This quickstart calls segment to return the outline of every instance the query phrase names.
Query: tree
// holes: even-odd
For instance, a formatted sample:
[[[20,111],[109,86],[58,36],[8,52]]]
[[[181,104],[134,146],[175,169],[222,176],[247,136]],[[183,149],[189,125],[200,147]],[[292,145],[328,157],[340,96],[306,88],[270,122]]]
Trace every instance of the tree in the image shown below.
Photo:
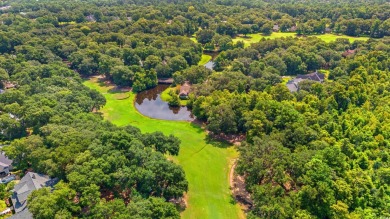
[[[144,68],[149,70],[153,68],[157,68],[155,67],[162,62],[161,58],[157,56],[153,55],[148,56],[145,60],[144,64]]]
[[[264,59],[266,64],[273,67],[279,71],[279,75],[284,75],[286,73],[287,69],[287,67],[282,58],[277,55],[278,54],[273,53],[269,53]]]
[[[28,210],[32,213],[34,217],[46,219],[59,217],[61,218],[65,216],[67,218],[71,217],[72,214],[77,214],[81,209],[73,201],[76,195],[76,191],[69,188],[67,184],[60,182],[55,187],[53,192],[50,191],[50,188],[44,188],[37,190],[33,191],[28,198]]]
[[[179,56],[172,57],[172,58],[168,60],[168,66],[169,66],[171,70],[171,74],[177,71],[180,71],[186,69],[188,66],[187,62],[183,57],[179,55]]]
[[[261,28],[261,32],[265,35],[270,35],[272,33],[273,27],[273,23],[271,22],[266,22]]]
[[[168,103],[170,107],[171,106],[174,107],[180,106],[180,99],[177,94],[173,93],[170,94],[171,97]]]
[[[215,34],[215,32],[211,30],[207,29],[202,29],[204,30],[198,30],[200,31],[196,32],[196,38],[199,43],[204,44],[211,42],[213,37]]]
[[[122,86],[131,86],[133,82],[134,76],[134,74],[128,67],[124,66],[115,66],[112,70],[112,77],[115,84]]]

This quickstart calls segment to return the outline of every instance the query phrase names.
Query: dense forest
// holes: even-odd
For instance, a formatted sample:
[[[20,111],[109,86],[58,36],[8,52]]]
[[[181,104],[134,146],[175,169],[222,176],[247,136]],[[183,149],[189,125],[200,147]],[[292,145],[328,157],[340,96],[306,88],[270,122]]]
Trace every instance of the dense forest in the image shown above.
[[[244,176],[254,204],[247,214],[248,218],[371,218],[390,217],[390,128],[388,124],[390,89],[390,4],[385,0],[300,1],[286,0],[261,1],[215,0],[211,1],[99,0],[68,1],[58,0],[14,0],[0,2],[0,141],[6,154],[14,160],[17,169],[38,171],[60,179],[54,190],[44,189],[36,190],[28,199],[29,210],[37,218],[180,218],[179,208],[171,203],[180,200],[189,188],[183,169],[169,158],[180,153],[180,139],[160,133],[143,133],[133,126],[118,127],[103,119],[103,115],[96,112],[107,103],[102,94],[81,84],[85,78],[94,75],[101,75],[119,86],[130,86],[135,93],[156,86],[159,79],[172,78],[177,85],[187,81],[193,85],[188,104],[196,118],[204,123],[212,134],[244,135],[246,139],[238,148],[240,154],[237,165],[237,172]],[[284,81],[301,73],[322,72],[327,77],[323,84],[307,80],[300,83],[298,92],[289,92]],[[275,39],[262,39],[248,46],[236,38],[244,39],[250,34],[270,35],[274,32],[295,32],[297,37],[286,37]],[[368,41],[341,39],[328,43],[314,36],[330,33],[356,37],[363,36],[370,37]],[[216,53],[213,70],[198,65],[204,51]]]

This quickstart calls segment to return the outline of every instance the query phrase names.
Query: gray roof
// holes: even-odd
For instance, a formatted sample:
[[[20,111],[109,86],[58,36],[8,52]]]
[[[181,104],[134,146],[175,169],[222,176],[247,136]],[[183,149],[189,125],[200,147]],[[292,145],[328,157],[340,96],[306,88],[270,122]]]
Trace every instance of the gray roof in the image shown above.
[[[295,78],[287,82],[286,87],[287,85],[287,88],[291,91],[289,92],[294,92],[298,91],[299,87],[299,82],[303,81],[304,79],[299,78]]]
[[[10,217],[7,218],[9,219],[33,219],[33,216],[31,212],[26,208],[26,209],[20,212],[15,214]]]
[[[32,193],[32,191],[39,189],[43,187],[48,187],[48,186],[52,187],[58,181],[55,177],[55,179],[51,179],[49,176],[32,172],[28,172],[14,188],[13,193],[11,199],[14,207],[15,213],[17,213],[23,211],[27,206],[27,199],[28,195]]]
[[[295,78],[306,79],[315,81],[323,83],[322,82],[324,81],[325,77],[325,75],[321,73],[318,73],[316,70],[316,72],[304,75],[297,75],[297,77]]]
[[[6,157],[4,152],[0,152],[0,166],[7,167],[11,165],[13,161],[8,158],[7,155]]]

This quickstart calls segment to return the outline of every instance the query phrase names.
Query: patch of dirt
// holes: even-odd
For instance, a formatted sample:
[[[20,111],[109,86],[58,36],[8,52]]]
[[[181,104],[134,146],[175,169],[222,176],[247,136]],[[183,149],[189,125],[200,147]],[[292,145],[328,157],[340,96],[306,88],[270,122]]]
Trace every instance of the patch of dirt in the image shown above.
[[[99,75],[95,76],[91,76],[91,78],[95,78],[98,79],[99,82],[104,84],[106,86],[113,87],[108,91],[111,92],[127,92],[132,90],[132,87],[124,86],[119,86],[115,85],[112,81],[107,79],[104,75]]]
[[[188,197],[186,193],[182,197],[175,199],[173,198],[168,201],[176,205],[176,208],[180,211],[184,211],[188,205]]]
[[[244,134],[234,135],[230,135],[222,133],[220,134],[215,134],[209,131],[206,132],[210,135],[209,136],[217,140],[225,141],[238,146],[242,144],[240,143],[245,140],[246,136]]]
[[[232,194],[237,203],[239,203],[240,207],[246,212],[251,209],[252,205],[253,207],[253,202],[250,195],[246,190],[246,186],[244,177],[239,175],[235,173],[235,169],[237,164],[237,160],[236,159],[232,160],[233,164],[230,170],[229,177],[230,188],[232,192]]]

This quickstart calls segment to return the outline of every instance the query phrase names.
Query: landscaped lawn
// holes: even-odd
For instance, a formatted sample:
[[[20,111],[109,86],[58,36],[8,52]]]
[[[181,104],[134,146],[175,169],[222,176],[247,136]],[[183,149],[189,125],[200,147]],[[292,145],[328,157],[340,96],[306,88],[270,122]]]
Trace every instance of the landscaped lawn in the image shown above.
[[[314,35],[312,35],[323,40],[328,43],[329,42],[335,41],[338,38],[342,38],[347,39],[352,43],[356,40],[363,40],[365,41],[369,39],[369,37],[354,37],[343,35],[338,35],[332,34],[328,33],[330,34]]]
[[[128,125],[132,125],[140,128],[142,132],[149,132],[160,131],[166,134],[173,134],[182,141],[179,155],[171,158],[176,162],[182,166],[186,174],[186,177],[189,183],[189,190],[186,210],[181,214],[182,218],[210,218],[214,219],[219,218],[244,218],[244,215],[239,206],[234,203],[229,187],[229,179],[228,181],[229,170],[232,160],[238,156],[236,150],[231,146],[217,142],[209,141],[204,130],[197,125],[188,122],[168,121],[148,118],[138,113],[133,104],[135,93],[128,92],[130,98],[118,100],[113,93],[108,92],[111,87],[98,83],[97,78],[93,78],[84,82],[86,86],[99,91],[104,95],[107,101],[106,105],[101,111],[106,119],[120,126]]]
[[[199,61],[198,65],[202,66],[203,65],[204,65],[212,59],[212,56],[206,54],[202,54],[201,60]]]
[[[251,46],[250,45],[250,44],[259,42],[262,38],[269,39],[274,39],[284,37],[297,37],[296,33],[291,33],[273,32],[272,34],[268,36],[264,36],[260,33],[252,34],[248,34],[247,37],[237,37],[233,39],[234,44],[238,41],[244,41],[245,47]],[[321,39],[328,43],[329,42],[334,41],[338,38],[343,38],[348,39],[351,43],[355,41],[356,40],[363,40],[365,41],[369,39],[369,37],[352,37],[344,35],[338,35],[327,33],[328,34],[316,35],[310,35]]]
[[[235,43],[238,41],[243,41],[246,47],[250,46],[250,44],[259,42],[262,38],[269,39],[274,39],[284,37],[295,37],[296,35],[296,33],[287,33],[277,32],[273,32],[271,35],[267,36],[262,35],[261,33],[249,34],[245,37],[237,37],[233,39],[233,43]]]

